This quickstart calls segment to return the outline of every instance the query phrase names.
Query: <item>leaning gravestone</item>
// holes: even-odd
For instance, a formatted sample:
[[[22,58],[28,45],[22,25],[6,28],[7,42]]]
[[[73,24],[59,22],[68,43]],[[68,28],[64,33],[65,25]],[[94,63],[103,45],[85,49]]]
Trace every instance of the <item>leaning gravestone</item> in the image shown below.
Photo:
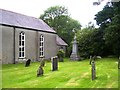
[[[29,59],[28,59],[25,64],[25,67],[31,66],[30,65],[31,60]]]
[[[52,71],[54,71],[58,70],[58,60],[57,55],[56,57],[52,57],[51,59],[52,65]]]
[[[43,76],[44,71],[43,70],[42,66],[40,66],[37,71],[37,77],[42,76]]]
[[[96,62],[92,61],[92,66],[91,71],[92,75],[92,79],[93,81],[96,77],[96,72],[95,63]]]

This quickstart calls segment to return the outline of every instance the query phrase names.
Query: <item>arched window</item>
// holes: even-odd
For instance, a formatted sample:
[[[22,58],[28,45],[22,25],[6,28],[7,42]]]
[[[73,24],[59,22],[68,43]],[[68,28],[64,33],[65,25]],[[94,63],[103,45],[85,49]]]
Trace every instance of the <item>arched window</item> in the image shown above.
[[[25,58],[25,34],[26,33],[23,32],[19,33],[19,58]]]
[[[40,35],[40,44],[39,51],[40,57],[43,57],[44,55],[44,36],[42,35]]]

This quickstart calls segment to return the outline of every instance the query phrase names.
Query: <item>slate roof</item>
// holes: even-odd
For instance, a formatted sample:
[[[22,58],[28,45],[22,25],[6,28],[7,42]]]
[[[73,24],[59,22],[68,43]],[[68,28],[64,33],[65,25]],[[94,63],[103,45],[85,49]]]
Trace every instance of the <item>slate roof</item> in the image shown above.
[[[63,42],[65,41],[61,39],[63,38],[60,38],[57,34],[56,39],[57,45],[62,46],[67,46],[69,45],[65,42]]]
[[[25,28],[39,30],[37,31],[42,31],[56,33],[53,29],[48,26],[43,20],[29,16],[28,16],[21,14],[6,10],[2,9],[0,9],[0,24],[8,25],[12,26]]]

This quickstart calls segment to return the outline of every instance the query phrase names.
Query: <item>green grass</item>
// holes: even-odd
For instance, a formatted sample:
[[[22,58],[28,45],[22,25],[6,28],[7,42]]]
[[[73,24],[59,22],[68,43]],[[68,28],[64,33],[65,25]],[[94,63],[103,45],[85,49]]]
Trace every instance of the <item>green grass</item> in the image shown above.
[[[96,61],[96,69],[97,79],[92,81],[91,78],[91,65],[89,65],[89,60],[77,61],[74,62],[67,59],[65,59],[65,62],[59,62],[59,70],[57,71],[51,71],[51,63],[49,62],[47,62],[45,67],[44,68],[44,76],[40,77],[37,77],[36,74],[39,64],[38,62],[31,63],[30,67],[24,67],[24,64],[14,64],[16,65],[11,64],[7,65],[3,65],[2,70],[2,87],[5,88],[118,88],[118,74],[117,63],[117,59],[113,58],[104,58]]]

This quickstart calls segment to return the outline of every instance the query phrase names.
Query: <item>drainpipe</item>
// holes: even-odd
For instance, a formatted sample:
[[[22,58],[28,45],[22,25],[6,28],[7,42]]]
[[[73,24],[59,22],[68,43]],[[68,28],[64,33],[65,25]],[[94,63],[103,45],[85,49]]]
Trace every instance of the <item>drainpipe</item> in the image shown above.
[[[15,64],[15,27],[13,27],[13,64]]]

